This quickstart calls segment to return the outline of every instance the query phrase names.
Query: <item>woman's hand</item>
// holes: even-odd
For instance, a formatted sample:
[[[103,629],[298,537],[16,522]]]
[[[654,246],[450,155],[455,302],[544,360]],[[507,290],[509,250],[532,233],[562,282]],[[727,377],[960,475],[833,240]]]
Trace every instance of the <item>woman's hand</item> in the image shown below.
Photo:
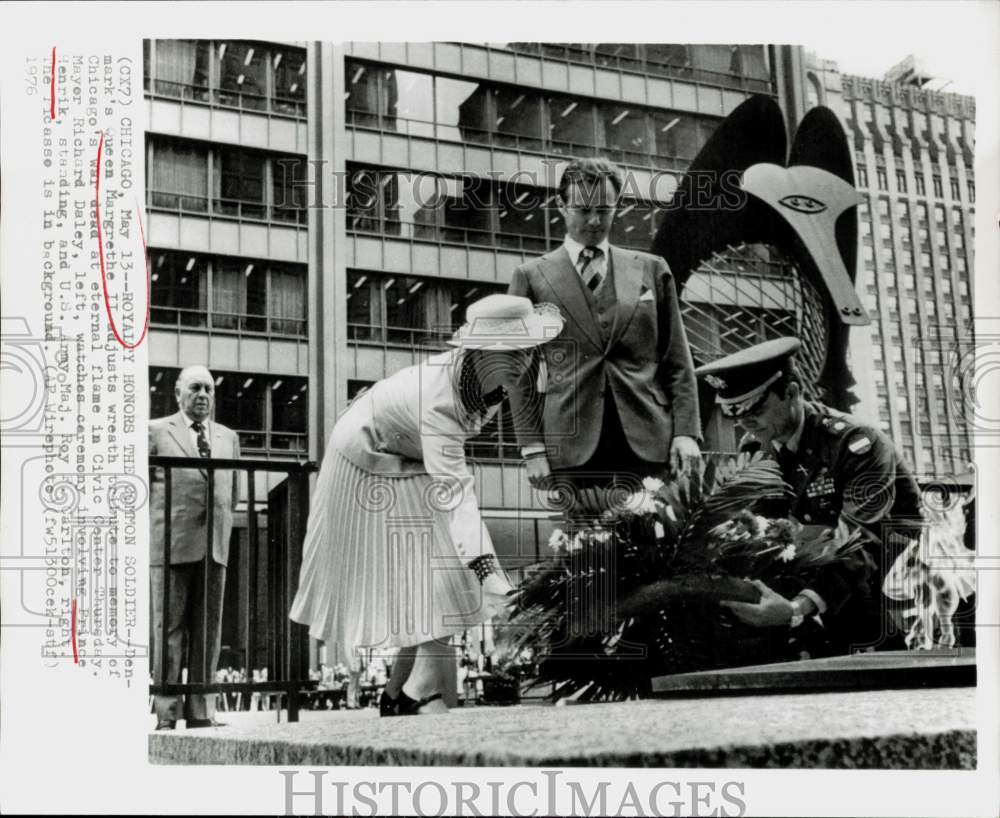
[[[498,612],[504,612],[508,608],[510,600],[509,594],[514,589],[506,576],[499,572],[489,574],[482,583],[484,605],[493,609]]]

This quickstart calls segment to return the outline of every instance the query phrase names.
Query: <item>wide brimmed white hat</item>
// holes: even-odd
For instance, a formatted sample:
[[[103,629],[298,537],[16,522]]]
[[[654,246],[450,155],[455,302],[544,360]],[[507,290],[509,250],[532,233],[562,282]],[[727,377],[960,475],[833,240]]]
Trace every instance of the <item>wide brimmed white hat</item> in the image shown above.
[[[504,294],[495,294],[484,297],[469,305],[466,310],[466,322],[447,343],[468,349],[511,350],[530,348],[544,343],[558,336],[564,325],[564,320],[557,306],[549,303],[534,305],[528,298]]]

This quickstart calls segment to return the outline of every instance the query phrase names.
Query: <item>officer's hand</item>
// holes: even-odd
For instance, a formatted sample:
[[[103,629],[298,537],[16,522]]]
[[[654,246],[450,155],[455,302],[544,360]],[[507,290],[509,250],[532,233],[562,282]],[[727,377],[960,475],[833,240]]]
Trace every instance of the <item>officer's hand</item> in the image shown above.
[[[771,589],[763,582],[759,580],[752,580],[753,584],[761,591],[761,599],[756,603],[747,603],[738,601],[726,600],[721,601],[721,605],[729,608],[738,619],[746,624],[757,627],[766,627],[787,625],[791,622],[794,612],[793,606],[790,601]]]
[[[678,472],[687,470],[700,471],[702,462],[701,453],[698,442],[690,436],[680,435],[672,438],[670,449],[669,458],[672,468]]]
[[[549,464],[547,458],[544,454],[540,454],[529,457],[526,462],[528,480],[530,485],[535,488],[544,488],[551,473]]]

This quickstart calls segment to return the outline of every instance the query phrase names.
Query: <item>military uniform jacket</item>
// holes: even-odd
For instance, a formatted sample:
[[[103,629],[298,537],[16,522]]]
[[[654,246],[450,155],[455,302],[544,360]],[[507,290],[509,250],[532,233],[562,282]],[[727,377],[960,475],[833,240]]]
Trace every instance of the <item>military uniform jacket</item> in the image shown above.
[[[810,586],[823,600],[834,615],[858,589],[858,584],[881,580],[910,537],[918,536],[921,523],[919,491],[916,481],[887,436],[856,418],[838,412],[822,404],[806,402],[804,425],[796,452],[770,452],[781,467],[784,478],[793,490],[794,498],[785,512],[805,524],[835,528],[843,521],[851,531],[860,530],[866,540],[867,566],[850,565],[820,572]],[[752,450],[753,442],[743,448]]]

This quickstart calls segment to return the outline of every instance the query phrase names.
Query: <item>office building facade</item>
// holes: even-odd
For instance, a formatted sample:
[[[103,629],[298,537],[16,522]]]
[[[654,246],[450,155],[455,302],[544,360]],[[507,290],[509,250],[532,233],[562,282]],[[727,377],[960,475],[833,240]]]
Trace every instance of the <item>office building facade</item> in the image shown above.
[[[851,357],[866,364],[854,367],[860,404],[853,411],[889,434],[924,482],[967,476],[971,459],[971,438],[958,370],[973,347],[974,222],[975,210],[974,150],[975,103],[972,97],[923,89],[917,72],[900,73],[901,81],[886,81],[839,74],[835,63],[807,57],[807,104],[826,104],[841,117],[855,153],[857,186],[864,199],[859,207],[860,246],[857,287],[872,320],[870,327],[852,331]]]

